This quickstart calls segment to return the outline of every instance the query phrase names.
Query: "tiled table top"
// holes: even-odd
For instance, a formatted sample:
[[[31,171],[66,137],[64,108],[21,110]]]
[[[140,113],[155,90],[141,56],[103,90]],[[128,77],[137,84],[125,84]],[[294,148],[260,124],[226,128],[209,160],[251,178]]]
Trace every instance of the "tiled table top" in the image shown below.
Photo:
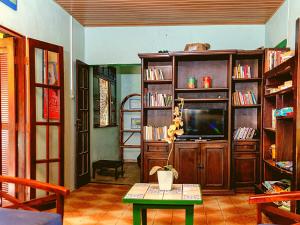
[[[136,183],[128,192],[123,199],[123,202],[130,203],[134,203],[147,204],[151,203],[156,204],[176,204],[180,205],[189,204],[202,204],[202,196],[200,186],[197,184],[173,184],[172,190],[168,191],[163,191],[159,190],[158,184],[140,183]]]

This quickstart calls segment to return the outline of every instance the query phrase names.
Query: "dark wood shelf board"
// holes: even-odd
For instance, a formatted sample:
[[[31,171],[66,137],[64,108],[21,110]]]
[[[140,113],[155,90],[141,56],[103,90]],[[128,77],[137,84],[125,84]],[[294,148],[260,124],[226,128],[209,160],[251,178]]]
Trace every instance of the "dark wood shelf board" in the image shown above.
[[[144,80],[144,84],[172,84],[172,80]]]
[[[170,57],[169,53],[142,53],[141,55],[141,53],[137,55],[141,58],[159,59],[166,59],[170,58]]]
[[[282,63],[271,70],[267,71],[264,75],[264,76],[266,79],[278,77],[283,75],[288,74],[291,72],[292,64],[294,62],[295,58],[295,56],[291,58]]]
[[[237,108],[235,109],[242,108],[260,108],[261,106],[261,104],[254,104],[252,105],[233,105],[233,108]]]
[[[145,105],[144,110],[168,110],[172,109],[172,106],[158,107],[154,107],[146,106]]]
[[[279,116],[275,118],[278,120],[293,120],[294,118],[293,114],[292,116]]]
[[[241,82],[245,83],[252,82],[261,82],[262,80],[262,78],[232,78],[232,81],[236,83],[240,83],[238,82],[242,83]]]
[[[266,127],[264,128],[262,128],[266,131],[275,133],[276,131],[277,130],[272,128]]]
[[[184,99],[184,102],[226,102],[230,99],[226,98],[212,98],[208,99]],[[175,102],[179,102],[181,101],[180,99],[176,99]]]
[[[272,160],[267,160],[265,159],[263,160],[265,164],[266,164],[270,167],[275,171],[279,172],[280,174],[284,174],[290,177],[294,176],[293,175],[293,173],[289,171],[282,169],[276,166],[274,161]]]
[[[191,87],[191,89],[187,88],[178,88],[174,90],[176,91],[174,92],[228,92],[229,90],[229,88],[196,88],[192,89]]]
[[[282,95],[287,94],[293,92],[294,88],[292,87],[288,87],[290,88],[287,88],[277,92],[266,94],[265,95],[266,98],[275,97],[277,95]]]

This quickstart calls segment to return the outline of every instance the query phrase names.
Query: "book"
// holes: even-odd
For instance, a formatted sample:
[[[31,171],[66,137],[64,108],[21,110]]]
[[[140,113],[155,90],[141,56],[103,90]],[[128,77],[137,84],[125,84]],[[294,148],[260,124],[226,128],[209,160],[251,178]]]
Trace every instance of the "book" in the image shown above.
[[[150,68],[145,70],[145,74],[146,80],[164,80],[164,76],[162,70],[157,68]]]
[[[257,104],[257,101],[255,95],[252,91],[240,92],[242,91],[237,91],[233,93],[232,97],[233,105],[237,106],[244,105],[252,105]]]
[[[235,66],[233,72],[234,70],[233,78],[236,79],[241,79],[254,78],[254,76],[253,76],[251,67],[249,65],[245,65],[243,66],[239,64],[237,65],[239,66]]]
[[[153,141],[162,140],[166,138],[167,138],[167,132],[168,128],[167,126],[159,127],[148,126],[144,126],[144,140],[149,141]]]
[[[249,127],[240,127],[236,129],[235,130],[233,135],[233,139],[236,140],[250,140],[254,138],[257,133],[257,130],[253,128]]]

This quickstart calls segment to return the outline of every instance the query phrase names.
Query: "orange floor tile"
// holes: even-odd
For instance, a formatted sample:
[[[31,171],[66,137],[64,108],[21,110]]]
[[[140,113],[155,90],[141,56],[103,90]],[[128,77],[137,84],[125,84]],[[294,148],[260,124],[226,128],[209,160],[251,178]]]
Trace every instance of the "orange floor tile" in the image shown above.
[[[128,225],[132,224],[132,205],[122,203],[122,198],[130,188],[130,186],[124,185],[115,185],[99,184],[91,183],[71,193],[70,197],[66,200],[64,220],[64,225]],[[256,224],[256,210],[255,205],[248,205],[248,195],[244,194],[238,194],[240,195],[228,196],[203,196],[204,203],[203,205],[195,207],[195,212],[194,225],[201,225],[210,224],[213,225],[235,225],[240,224],[247,225]],[[148,225],[185,225],[185,217],[184,210],[148,210]]]

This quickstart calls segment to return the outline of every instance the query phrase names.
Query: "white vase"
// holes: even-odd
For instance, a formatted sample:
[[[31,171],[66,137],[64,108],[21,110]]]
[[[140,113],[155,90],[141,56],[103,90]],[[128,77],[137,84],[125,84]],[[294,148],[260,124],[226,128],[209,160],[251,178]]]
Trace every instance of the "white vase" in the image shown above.
[[[168,191],[172,189],[173,179],[173,172],[171,171],[157,171],[157,172],[159,187],[160,190]]]

